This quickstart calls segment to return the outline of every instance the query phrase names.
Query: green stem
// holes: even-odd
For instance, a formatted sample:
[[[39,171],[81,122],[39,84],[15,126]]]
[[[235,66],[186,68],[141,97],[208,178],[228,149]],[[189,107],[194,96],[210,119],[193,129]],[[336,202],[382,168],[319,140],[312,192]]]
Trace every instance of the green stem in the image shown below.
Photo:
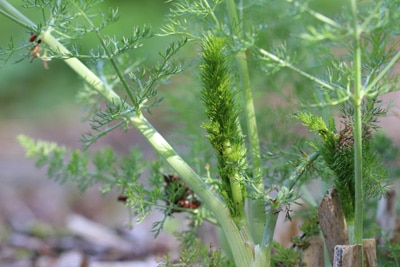
[[[241,85],[244,97],[247,124],[252,164],[253,183],[257,190],[261,192],[264,191],[264,185],[262,180],[261,161],[259,141],[256,117],[250,81],[247,61],[245,52],[241,51],[236,55],[236,60],[242,85]],[[262,199],[256,200],[248,199],[248,203],[249,221],[251,233],[256,244],[261,243],[266,216],[264,200]],[[238,27],[240,32],[242,31],[240,25],[239,27],[240,22],[237,15],[235,0],[227,0],[226,3],[230,20],[234,27]]]
[[[264,232],[262,239],[261,246],[267,246],[270,250],[272,247],[272,243],[274,231],[278,217],[278,213],[273,212],[281,207],[278,201],[270,201],[271,205],[270,209],[271,213],[266,220]],[[313,163],[320,155],[320,151],[316,151],[306,157],[308,158],[300,164],[290,176],[288,179],[286,179],[282,187],[283,188],[287,188],[291,191],[300,178]]]
[[[130,117],[130,120],[135,127],[142,133],[154,148],[171,166],[179,175],[182,179],[199,197],[202,201],[213,213],[225,234],[226,237],[232,251],[236,266],[246,267],[252,265],[254,249],[253,245],[249,243],[250,237],[245,229],[240,229],[232,218],[229,210],[225,204],[211,191],[203,181],[187,164],[174,150],[170,145],[152,126],[142,115]]]
[[[69,50],[65,47],[55,38],[48,32],[43,32],[41,36],[42,41],[48,45],[53,51],[56,51],[66,58],[62,60],[68,65],[86,81],[90,85],[109,102],[116,105],[122,104],[121,98],[110,88],[105,85],[101,79],[88,68],[78,59],[70,56],[71,54]]]
[[[291,191],[293,188],[297,183],[303,174],[312,166],[314,162],[320,155],[320,151],[316,151],[311,154],[309,154],[305,160],[298,166],[296,167],[295,171],[291,174],[289,178],[285,180],[284,185],[285,186]]]
[[[254,247],[248,232],[245,228],[240,230],[231,217],[229,211],[225,204],[211,191],[203,181],[172,148],[169,144],[152,126],[142,115],[140,111],[126,115],[131,122],[147,139],[155,149],[174,169],[182,179],[199,197],[202,201],[212,212],[226,235],[228,241],[232,250],[236,266],[245,267],[254,266]],[[80,61],[77,58],[71,57],[71,53],[55,38],[48,31],[41,34],[42,41],[55,51],[61,54],[67,64],[109,102],[115,104],[122,104],[122,100],[112,89],[108,87],[91,71]],[[12,9],[6,9],[14,11],[6,17],[11,17],[14,21],[19,21],[21,25],[28,28],[32,28],[35,24],[23,15]],[[0,9],[8,3],[4,0],[0,2]],[[10,13],[12,12],[2,10],[1,13]],[[18,16],[13,18],[14,13]]]
[[[358,23],[357,4],[357,0],[351,0],[351,6],[353,18],[353,23],[354,63],[353,61],[354,69],[354,93],[352,98],[354,107],[354,150],[355,196],[355,211],[354,234],[353,244],[362,244],[363,232],[363,188],[362,165],[362,117],[361,104],[363,96],[361,77],[362,73],[361,50],[361,31]]]
[[[36,29],[36,24],[34,23],[29,19],[25,16],[13,6],[8,3],[8,2],[4,0],[0,0],[0,13],[6,17],[10,19],[21,26],[30,29]]]
[[[92,22],[87,16],[85,12],[78,7],[76,3],[72,2],[77,10],[81,13],[85,19],[89,24],[91,28],[95,29],[94,32],[95,32],[98,39],[107,56],[107,57],[111,64],[114,70],[118,77],[118,78],[125,90],[134,107],[137,108],[138,104],[135,99],[132,93],[132,91],[130,87],[124,78],[122,73],[117,64],[113,58],[103,39],[99,30],[94,26]]]
[[[366,94],[370,93],[373,89],[378,83],[378,82],[382,80],[382,79],[388,72],[396,63],[400,58],[400,51],[398,51],[394,57],[390,60],[390,62],[385,65],[385,66],[374,79],[371,83],[370,82],[364,90],[366,93]]]
[[[271,53],[261,48],[259,50],[260,54],[273,61],[280,64],[282,67],[286,67],[290,69],[308,79],[313,82],[320,85],[323,89],[326,89],[331,91],[335,91],[339,90],[345,92],[346,94],[348,93],[346,89],[338,85],[333,85],[322,80],[296,67],[283,59],[282,59]]]
[[[276,225],[279,213],[274,211],[279,207],[278,203],[275,204],[271,202],[270,211],[270,212],[267,217],[266,215],[265,227],[263,231],[262,239],[261,244],[262,247],[265,247],[268,266],[271,266],[271,258],[273,245],[273,238]]]

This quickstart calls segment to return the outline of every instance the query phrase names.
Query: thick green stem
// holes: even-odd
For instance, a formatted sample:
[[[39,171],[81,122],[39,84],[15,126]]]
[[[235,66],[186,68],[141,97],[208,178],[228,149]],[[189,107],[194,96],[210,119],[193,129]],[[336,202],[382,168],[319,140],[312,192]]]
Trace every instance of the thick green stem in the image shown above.
[[[88,68],[78,59],[70,56],[71,54],[68,49],[64,47],[61,43],[48,32],[42,32],[41,37],[42,41],[48,45],[52,50],[57,52],[65,57],[64,62],[68,65],[86,81],[90,85],[109,102],[115,104],[115,105],[122,104],[121,98],[110,88],[105,85],[101,79]]]
[[[226,237],[232,251],[236,266],[246,267],[251,266],[253,261],[254,246],[249,242],[250,238],[246,229],[239,229],[235,222],[231,218],[229,210],[223,202],[215,195],[211,191],[202,180],[173,149],[169,144],[152,126],[142,115],[139,116],[131,117],[130,120],[135,127],[141,132],[155,149],[174,169],[188,186],[195,191],[195,192],[203,202],[213,213],[225,234]]]
[[[260,192],[264,191],[264,187],[262,179],[261,161],[258,132],[255,111],[250,81],[247,61],[245,52],[242,51],[237,54],[236,59],[238,70],[241,80],[241,85],[244,97],[248,134],[252,163],[252,172],[254,185]],[[254,240],[256,244],[260,244],[262,239],[263,231],[266,218],[265,205],[263,199],[256,200],[248,199],[248,208],[250,229]],[[235,0],[227,0],[226,3],[230,20],[234,27],[237,27],[241,33],[241,26],[239,26],[240,22],[237,15]]]
[[[0,0],[0,13],[6,17],[12,20],[21,26],[25,27],[29,29],[34,29],[36,28],[36,24],[34,23],[11,5],[6,1],[4,0]]]
[[[155,149],[174,169],[186,184],[197,194],[207,208],[208,207],[214,214],[216,219],[226,235],[228,241],[230,245],[236,266],[244,267],[253,266],[255,261],[254,247],[246,227],[240,229],[231,217],[228,209],[224,203],[211,191],[203,181],[172,148],[169,144],[152,126],[142,115],[140,111],[126,115],[132,124],[143,134]],[[121,104],[122,100],[112,89],[108,87],[90,70],[78,59],[71,56],[69,50],[65,47],[47,31],[40,34],[42,41],[54,51],[60,54],[65,62],[79,75],[97,91],[107,101],[114,104]],[[5,0],[0,1],[0,12],[10,18],[27,28],[32,28],[35,24],[23,15],[12,8]],[[1,9],[6,5],[8,9]]]

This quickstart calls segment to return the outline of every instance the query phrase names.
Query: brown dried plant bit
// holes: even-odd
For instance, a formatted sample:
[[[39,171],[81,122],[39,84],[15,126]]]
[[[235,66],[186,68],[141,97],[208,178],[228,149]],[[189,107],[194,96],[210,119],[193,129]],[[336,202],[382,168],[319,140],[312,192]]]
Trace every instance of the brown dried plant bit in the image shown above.
[[[49,69],[48,63],[50,60],[50,58],[46,57],[42,57],[42,60],[44,69],[47,69],[45,70]]]
[[[192,209],[196,209],[200,207],[201,203],[195,196],[193,191],[181,180],[179,176],[168,174],[163,174],[166,185],[165,187],[166,191],[167,197],[171,194],[176,194],[182,192],[173,198],[173,205],[180,208]],[[174,187],[174,192],[167,191],[172,189],[167,187],[174,183],[177,183],[176,187]],[[182,210],[178,209],[172,209],[172,212],[182,212]],[[166,203],[167,205],[171,205],[167,200]]]
[[[43,56],[40,55],[41,49],[42,49],[40,45],[42,43],[42,39],[38,39],[35,45],[31,48],[30,49],[30,54],[31,58],[30,63],[32,63],[35,58],[41,58],[41,61],[42,59],[44,69],[49,69],[48,62],[52,59],[48,57],[47,57],[45,52]],[[37,38],[36,34],[32,33],[30,38],[29,40],[30,42],[34,42]]]
[[[291,222],[292,222],[292,218],[290,214],[290,212],[294,211],[291,209],[289,204],[285,206],[285,217]]]
[[[31,35],[29,39],[29,43],[30,41],[31,43],[35,41],[37,37],[37,36],[35,33],[31,33]]]
[[[117,200],[120,202],[126,203],[126,202],[128,198],[128,197],[124,195],[119,195],[121,196],[118,196]]]
[[[41,43],[41,39],[39,39],[36,45],[31,48],[30,53],[31,59],[30,63],[32,63],[35,58],[40,58],[40,53],[41,49],[40,45]]]
[[[187,200],[181,200],[179,203],[182,208],[192,209],[196,209],[200,207],[201,206],[201,202],[198,200],[197,199],[189,200],[185,199]]]
[[[353,147],[354,143],[353,131],[351,126],[347,124],[346,124],[344,129],[343,130],[339,132],[339,139],[338,146],[338,150],[344,150],[342,149]]]

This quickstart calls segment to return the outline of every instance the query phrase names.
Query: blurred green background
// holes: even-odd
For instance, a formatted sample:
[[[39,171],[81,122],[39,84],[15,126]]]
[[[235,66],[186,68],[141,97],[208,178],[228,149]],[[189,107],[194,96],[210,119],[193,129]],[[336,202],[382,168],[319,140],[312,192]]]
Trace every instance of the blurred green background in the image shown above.
[[[0,69],[0,100],[1,108],[0,119],[5,120],[11,119],[26,120],[41,120],[53,117],[55,113],[65,112],[71,108],[76,109],[74,102],[75,95],[81,83],[77,76],[62,62],[54,60],[49,63],[49,70],[44,70],[41,60],[34,60],[31,65],[28,50],[15,55],[6,66]],[[118,36],[129,35],[134,26],[148,25],[154,27],[155,32],[163,20],[164,15],[171,6],[163,0],[122,0],[116,1],[108,0],[101,4],[100,8],[106,10],[111,7],[119,7],[119,20],[105,29],[104,34],[109,33]],[[30,32],[4,17],[0,15],[0,47],[7,48],[11,38],[16,46],[28,41]],[[78,42],[78,46],[84,51],[98,46],[98,41],[94,36],[90,36]],[[22,9],[23,1],[8,1],[33,20],[36,19],[40,20],[40,15],[32,9]],[[155,38],[146,43],[147,49],[159,51],[165,45],[159,42],[159,38]],[[20,58],[26,57],[23,61],[17,64],[12,63]]]
[[[104,223],[124,224],[129,218],[123,205],[116,201],[116,192],[102,197],[97,187],[82,195],[75,187],[60,185],[46,178],[46,169],[36,169],[33,160],[26,159],[22,148],[16,140],[17,135],[24,134],[36,139],[52,141],[74,148],[81,148],[80,138],[83,133],[90,130],[89,123],[81,120],[87,114],[76,100],[76,95],[83,84],[82,80],[64,63],[59,60],[49,61],[49,69],[44,69],[42,61],[36,58],[31,64],[28,49],[24,48],[15,54],[6,65],[0,68],[0,194],[0,233],[9,218],[20,217],[27,209],[21,209],[19,205],[28,205],[31,210],[26,216],[38,215],[42,221],[63,223],[65,218],[69,213],[78,212],[90,218],[100,220]],[[162,0],[127,0],[123,1],[107,0],[98,7],[104,10],[119,7],[119,20],[105,29],[104,34],[110,33],[118,37],[131,34],[133,27],[147,25],[157,31],[171,5]],[[112,146],[118,152],[127,153],[130,149],[123,140],[134,140],[132,145],[141,144],[146,155],[151,155],[151,149],[136,131],[125,132],[117,131],[95,144],[94,149],[103,145]],[[31,33],[0,14],[0,48],[8,48],[11,38],[16,47],[27,43]],[[153,38],[146,43],[146,50],[142,52],[146,57],[146,51],[151,51],[150,55],[156,56],[169,44],[160,42],[160,38]],[[34,10],[22,8],[24,1],[9,1],[25,15],[36,22],[40,21],[41,14]],[[81,40],[76,44],[84,51],[98,46],[98,41],[93,35]],[[14,64],[19,59],[24,60]]]

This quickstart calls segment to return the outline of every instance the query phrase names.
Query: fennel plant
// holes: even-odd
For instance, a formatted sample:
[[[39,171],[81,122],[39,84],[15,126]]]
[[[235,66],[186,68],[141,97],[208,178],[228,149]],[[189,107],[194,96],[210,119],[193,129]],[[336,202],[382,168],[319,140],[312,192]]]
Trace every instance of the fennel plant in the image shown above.
[[[96,4],[101,1],[24,1],[27,8],[37,8],[43,12],[43,21],[34,22],[5,0],[0,0],[0,13],[34,35],[33,44],[22,44],[30,47],[30,56],[50,67],[54,60],[62,60],[85,81],[79,94],[83,102],[93,106],[92,131],[83,135],[83,149],[72,151],[53,143],[32,140],[24,135],[19,137],[29,156],[35,158],[38,166],[49,165],[49,177],[64,181],[73,181],[83,190],[98,182],[108,188],[121,187],[127,197],[126,202],[140,221],[156,207],[165,211],[165,219],[154,224],[156,233],[160,232],[167,217],[178,211],[187,211],[197,223],[206,220],[216,224],[227,240],[226,257],[237,266],[272,266],[273,237],[278,214],[301,197],[300,190],[305,194],[303,183],[313,175],[314,162],[334,171],[345,159],[346,183],[340,197],[344,201],[349,198],[352,206],[345,208],[349,224],[355,229],[351,244],[361,244],[363,236],[363,203],[366,196],[380,195],[383,172],[371,174],[371,166],[376,166],[375,170],[381,170],[379,160],[369,146],[372,135],[368,129],[380,113],[374,111],[377,97],[395,89],[395,78],[390,73],[400,57],[400,52],[389,48],[393,38],[399,31],[397,24],[400,14],[397,1],[381,0],[362,2],[354,0],[340,1],[335,12],[330,13],[318,8],[318,1],[247,1],[219,0],[175,1],[162,28],[153,32],[147,27],[135,27],[130,35],[119,40],[102,32],[108,24],[117,22],[117,9],[100,13],[102,22],[95,24]],[[160,90],[170,79],[177,81],[184,71],[195,73],[194,83],[200,91],[205,117],[203,122],[191,121],[197,125],[198,136],[208,139],[215,155],[205,164],[206,174],[191,166],[191,158],[185,159],[147,119],[147,113],[161,103]],[[306,111],[298,113],[294,116],[322,137],[322,141],[313,143],[314,150],[307,154],[295,148],[295,156],[288,160],[272,148],[262,148],[260,133],[269,118],[258,113],[254,94],[269,98],[273,87],[280,89],[288,85],[293,87],[294,104],[302,103]],[[129,129],[133,127],[140,132],[176,175],[159,174],[161,162],[154,162],[150,188],[139,180],[142,159],[137,149],[125,157],[119,158],[109,149],[93,152],[85,150],[100,138],[118,128]],[[171,35],[175,39],[160,56],[158,61],[149,67],[135,52],[147,38],[163,38],[170,40]],[[100,47],[85,55],[72,43],[89,33],[95,33]],[[348,133],[341,133],[332,122],[333,115],[329,107],[344,106]],[[20,49],[14,44],[1,51],[4,60]],[[281,162],[290,162],[281,169],[272,158],[279,154]],[[180,65],[175,60],[181,55],[191,58]],[[336,176],[330,183],[340,187],[342,177]],[[266,140],[274,133],[274,128],[266,128]],[[340,158],[341,149],[345,149],[346,158]],[[210,147],[201,144],[201,152]],[[363,102],[367,107],[363,113]],[[369,179],[365,187],[365,176]],[[318,112],[323,116],[312,115]],[[330,121],[327,127],[324,120]]]

